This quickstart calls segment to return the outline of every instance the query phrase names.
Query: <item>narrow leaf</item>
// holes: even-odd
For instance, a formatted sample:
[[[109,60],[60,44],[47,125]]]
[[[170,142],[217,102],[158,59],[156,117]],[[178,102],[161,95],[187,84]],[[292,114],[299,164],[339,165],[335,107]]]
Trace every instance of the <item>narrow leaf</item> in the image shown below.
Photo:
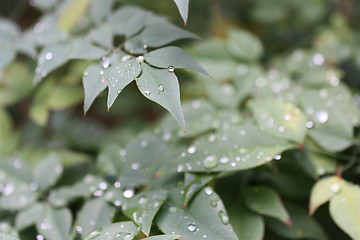
[[[187,23],[188,15],[189,4],[189,0],[174,0],[174,2],[175,2],[177,6],[181,16],[186,26]]]
[[[180,99],[180,94],[179,83],[177,78],[175,74],[167,69],[157,69],[150,66],[146,64],[142,64],[142,73],[136,81],[139,89],[144,96],[153,101],[157,103],[169,111],[183,128],[185,126],[185,122],[181,106]]]

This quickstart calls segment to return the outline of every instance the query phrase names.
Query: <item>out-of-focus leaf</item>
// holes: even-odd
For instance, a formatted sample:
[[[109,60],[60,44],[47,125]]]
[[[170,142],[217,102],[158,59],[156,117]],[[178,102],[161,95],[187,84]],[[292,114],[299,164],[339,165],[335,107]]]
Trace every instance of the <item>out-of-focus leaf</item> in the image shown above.
[[[245,205],[241,200],[238,200],[233,206],[229,206],[228,210],[229,214],[230,221],[233,227],[235,232],[240,240],[262,240],[264,236],[265,227],[264,220],[262,216],[258,214],[248,210]]]
[[[43,191],[48,189],[50,187],[55,184],[60,177],[63,171],[63,168],[61,160],[59,156],[55,154],[49,154],[40,162],[38,164],[34,170],[33,177],[34,175],[34,180],[37,184],[39,188],[39,189]]]
[[[291,225],[291,220],[287,211],[283,205],[279,196],[274,190],[268,187],[264,186],[257,186],[255,187],[250,187],[246,189],[244,193],[245,197],[245,202],[248,208],[253,211],[260,214],[276,218],[288,225]]]
[[[104,71],[99,65],[95,64],[90,66],[84,71],[83,80],[83,85],[85,94],[84,103],[84,113],[86,113],[89,109],[95,99],[107,86],[107,82],[105,79],[104,75]]]
[[[58,28],[66,32],[71,32],[71,31],[87,10],[88,7],[91,1],[89,0],[70,0],[72,1],[68,1],[66,6],[63,10],[63,11],[60,15],[57,24]]]
[[[167,196],[166,192],[162,190],[150,192],[145,193],[141,193],[133,197],[127,201],[125,203],[122,207],[123,213],[128,217],[134,221],[138,226],[140,226],[143,233],[148,236],[149,235],[152,223],[155,216],[164,202]]]
[[[15,150],[17,146],[18,142],[18,135],[12,131],[12,127],[11,120],[7,113],[7,112],[0,108],[0,146],[1,144],[0,151],[0,155],[3,155],[12,154]]]
[[[168,234],[180,234],[184,240],[201,240],[205,238],[211,240],[216,240],[220,239],[227,240],[238,240],[229,221],[229,218],[222,202],[218,195],[209,187],[208,187],[198,193],[188,207],[184,208],[182,206],[183,198],[182,194],[180,194],[178,189],[172,190],[169,196],[169,199],[161,210],[157,218],[157,224],[161,231]]]
[[[142,73],[139,78],[136,79],[137,84],[139,89],[144,96],[160,105],[170,112],[182,127],[186,126],[181,106],[180,99],[180,92],[178,80],[175,74],[171,71],[167,69],[157,69],[150,66],[146,64],[142,64]]]
[[[136,60],[131,59],[127,61],[115,63],[107,69],[105,76],[108,83],[108,88],[109,90],[108,95],[108,99],[107,103],[108,109],[112,106],[117,97],[125,87],[133,81],[139,76],[141,72],[141,68],[139,64]]]
[[[4,240],[21,240],[19,238],[5,233],[1,233],[0,231],[0,238]]]
[[[25,229],[31,226],[36,224],[43,215],[45,209],[43,204],[39,203],[36,203],[29,208],[22,211],[18,213],[16,217],[15,222],[16,229],[20,231]]]
[[[98,23],[106,17],[111,11],[114,1],[115,0],[93,0],[92,2],[91,0],[90,11],[90,16],[92,20],[96,23]]]
[[[339,193],[332,197],[330,201],[330,212],[331,216],[337,225],[354,240],[360,240],[360,208],[359,204],[360,200],[360,190],[359,186],[343,181],[342,181],[340,185]]]
[[[263,48],[262,44],[259,39],[250,33],[246,31],[238,29],[231,29],[229,32],[227,44],[230,54],[239,59],[240,60],[246,61],[250,61],[250,62],[258,60],[261,56],[263,52]]]
[[[58,209],[52,208],[47,206],[45,207],[43,216],[37,221],[36,226],[38,232],[42,234],[46,238],[56,240],[68,240],[69,238],[72,221],[72,216],[70,210],[66,208]]]
[[[86,202],[79,212],[77,221],[78,225],[78,229],[82,229],[79,232],[84,236],[88,235],[91,232],[97,229],[105,226],[111,223],[112,217],[114,213],[114,209],[110,206],[108,204],[103,198],[95,198],[97,199],[92,199]]]
[[[187,23],[188,15],[189,4],[189,0],[174,0],[174,2],[175,2],[177,6],[181,16],[186,26]]]
[[[122,239],[131,240],[136,236],[138,232],[138,227],[132,222],[128,221],[126,222],[119,222],[111,224],[95,231],[90,233],[86,238],[85,236],[85,240],[109,240]]]
[[[335,176],[331,176],[331,177],[322,178],[317,182],[316,183],[312,189],[310,197],[309,212],[311,214],[312,214],[316,211],[318,207],[327,202],[340,192],[342,183],[342,181],[339,177]]]
[[[278,220],[271,218],[266,218],[266,226],[274,232],[283,237],[287,239],[315,239],[324,240],[328,239],[328,238],[323,230],[316,220],[308,215],[305,209],[293,204],[285,204],[286,208],[288,211],[292,220],[292,225],[290,226],[287,225]]]
[[[19,28],[12,22],[6,19],[2,18],[0,18],[0,45],[1,45],[5,42],[13,38],[19,34]]]
[[[113,33],[109,24],[104,24],[96,28],[92,29],[90,33],[90,37],[93,43],[97,44],[108,49],[111,49],[113,46]],[[100,2],[102,1],[97,1]]]
[[[45,126],[48,120],[50,112],[49,114],[49,112],[45,105],[39,104],[33,104],[30,109],[29,115],[32,120],[37,124],[41,126]]]
[[[157,67],[163,68],[167,68],[171,67],[175,68],[190,68],[196,70],[201,73],[205,75],[209,75],[205,69],[189,56],[186,52],[181,49],[177,47],[169,46],[152,51],[144,55],[145,60],[150,64]]]
[[[30,5],[39,9],[43,11],[44,11],[48,10],[56,5],[59,0],[32,0],[28,2],[30,3]]]
[[[241,126],[229,126],[225,129],[221,129],[215,134],[206,135],[198,138],[192,146],[195,150],[190,153],[183,152],[173,161],[164,166],[160,171],[160,174],[172,172],[208,172],[231,171],[246,169],[252,168],[266,163],[272,160],[277,155],[284,151],[293,147],[291,143],[276,138],[260,130],[255,126],[248,124]]]
[[[0,70],[2,69],[8,65],[15,59],[16,55],[16,51],[13,49],[9,48],[5,48],[1,46],[0,47],[0,57],[1,55],[0,62]]]

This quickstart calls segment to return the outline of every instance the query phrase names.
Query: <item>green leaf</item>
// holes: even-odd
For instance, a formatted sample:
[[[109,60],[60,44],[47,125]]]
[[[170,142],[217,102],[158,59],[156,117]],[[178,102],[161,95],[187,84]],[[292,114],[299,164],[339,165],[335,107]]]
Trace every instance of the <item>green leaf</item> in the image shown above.
[[[18,233],[8,222],[4,221],[0,221],[0,237],[2,237],[1,234],[4,234],[6,238],[7,237],[12,240],[14,237],[16,240],[19,236],[18,235]],[[4,239],[2,238],[0,238],[0,239]],[[12,236],[13,238],[11,238]]]
[[[159,213],[157,220],[157,224],[161,231],[168,234],[178,234],[182,236],[181,239],[186,240],[202,240],[205,238],[211,240],[216,240],[220,239],[225,240],[236,240],[238,239],[234,233],[224,206],[218,195],[209,187],[198,193],[188,207],[184,208],[182,206],[183,198],[182,194],[180,194],[178,189],[174,189],[170,194],[169,199]]]
[[[82,80],[85,94],[84,103],[84,113],[86,113],[89,109],[95,99],[107,86],[107,82],[105,79],[104,75],[104,71],[99,65],[95,64],[88,67],[84,72],[83,78]]]
[[[288,225],[291,225],[291,220],[287,211],[283,205],[279,196],[273,189],[266,186],[258,186],[254,187],[248,187],[244,193],[246,206],[251,210],[257,213],[268,216],[276,218]]]
[[[142,238],[145,240],[173,240],[180,239],[181,237],[181,235],[157,235],[155,236],[148,237],[146,238]]]
[[[276,156],[285,150],[292,148],[292,144],[276,138],[260,130],[255,126],[249,124],[241,126],[232,125],[221,129],[215,134],[205,135],[198,138],[192,146],[195,150],[190,153],[186,152],[182,152],[179,156],[165,166],[160,170],[160,174],[167,172],[207,172],[234,171],[252,168],[266,163],[272,160]]]
[[[187,173],[185,174],[184,185],[184,201],[182,205],[187,206],[195,194],[209,182],[216,177],[216,174],[205,174],[197,173],[195,174],[191,173]]]
[[[177,6],[181,16],[186,26],[187,23],[188,15],[189,4],[189,0],[174,0],[174,2],[175,2]]]
[[[205,69],[201,66],[189,55],[183,50],[177,47],[169,46],[152,51],[144,55],[145,60],[150,64],[157,67],[163,68],[167,68],[171,67],[175,68],[190,68],[196,70],[201,73],[208,76],[209,75]]]
[[[0,238],[3,240],[21,240],[19,238],[8,234],[2,233],[0,231]]]
[[[37,221],[36,226],[38,232],[48,239],[59,240],[68,240],[69,238],[72,221],[72,216],[70,210],[66,208],[59,209],[55,209],[50,207],[45,207],[43,216]]]
[[[259,39],[252,34],[246,31],[238,29],[231,29],[228,34],[227,46],[230,54],[239,59],[242,60],[251,62],[259,59],[263,53],[263,48],[262,44]]]
[[[177,78],[175,74],[167,69],[157,69],[143,63],[142,66],[142,73],[136,81],[139,89],[144,96],[160,105],[170,112],[182,127],[186,126],[180,102],[180,96],[179,83]]]
[[[87,201],[81,209],[78,214],[78,219],[77,221],[78,225],[78,229],[82,229],[79,232],[84,236],[88,235],[91,232],[97,229],[105,226],[111,223],[112,217],[114,213],[114,209],[108,205],[106,201],[102,198],[96,198]]]
[[[360,240],[360,208],[359,204],[360,200],[360,190],[359,186],[343,181],[342,181],[339,193],[332,197],[330,201],[330,214],[333,219],[338,226],[354,240]]]
[[[81,87],[74,86],[68,85],[57,85],[55,88],[50,91],[50,95],[48,99],[47,98],[45,103],[48,108],[52,110],[62,110],[73,106],[82,101],[83,97],[83,91]]]
[[[288,226],[280,221],[273,218],[266,218],[266,225],[270,230],[283,237],[287,239],[313,239],[324,240],[328,239],[328,238],[323,230],[316,220],[308,215],[305,209],[296,205],[288,203],[289,204],[285,204],[286,208],[288,211],[292,220],[292,226]]]
[[[109,67],[106,72],[105,76],[107,80],[109,92],[108,93],[108,99],[107,103],[108,109],[112,106],[117,97],[125,87],[129,84],[139,76],[141,72],[141,68],[139,64],[136,60],[133,59],[122,62],[116,63]]]
[[[31,207],[20,212],[16,215],[15,223],[16,229],[20,231],[25,229],[31,226],[36,224],[40,219],[43,216],[44,212],[45,209],[43,204],[39,203],[35,203],[35,204],[31,206]]]
[[[76,24],[86,12],[91,1],[92,0],[71,0],[67,2],[66,6],[63,10],[60,15],[58,19],[57,27],[62,30],[66,32],[71,32],[74,27]]]
[[[229,215],[230,221],[233,227],[235,232],[240,240],[262,240],[264,236],[265,227],[264,220],[262,216],[258,214],[248,210],[245,205],[241,200],[238,200],[233,206],[229,206]]]
[[[144,45],[147,47],[159,47],[180,39],[197,39],[198,37],[194,34],[177,27],[169,23],[165,22],[156,22],[146,26],[143,31],[142,31],[137,35],[125,42],[125,49],[133,53],[131,46],[137,43],[143,46]]]
[[[40,162],[38,164],[34,170],[33,177],[34,175],[34,180],[37,184],[40,190],[44,191],[46,190],[57,182],[61,175],[63,171],[63,168],[62,163],[60,157],[56,154],[49,154]]]
[[[0,178],[0,181],[7,181],[10,177],[11,182],[14,178],[21,181],[22,182],[31,182],[32,180],[32,173],[30,168],[29,165],[18,156],[15,156],[17,155],[7,158],[2,158],[0,162],[0,174],[1,176],[5,176],[5,178]],[[1,122],[2,124],[2,129],[6,129],[6,122]],[[2,113],[0,110],[0,118],[2,117],[1,114]]]
[[[93,0],[91,1],[90,10],[90,18],[91,18],[93,22],[98,23],[102,21],[111,11],[114,1],[115,0]]]
[[[32,105],[30,109],[29,115],[32,121],[33,121],[40,126],[44,127],[48,121],[48,120],[50,113],[46,107],[45,105],[36,103]]]
[[[138,232],[138,227],[132,222],[128,221],[126,222],[119,222],[111,224],[95,231],[90,233],[84,240],[109,240],[122,239],[131,240],[136,236]]]
[[[0,63],[0,71],[8,65],[15,59],[16,55],[16,51],[13,49],[9,48],[5,48],[1,46],[0,47],[0,56],[1,54]]]
[[[131,198],[127,201],[122,206],[123,213],[135,222],[139,226],[140,226],[143,233],[148,236],[150,232],[152,223],[155,216],[158,211],[167,197],[166,191],[160,190],[155,191],[151,192],[147,192],[138,194]]]
[[[11,120],[7,113],[7,112],[0,108],[0,127],[1,125],[0,132],[0,144],[1,142],[2,146],[0,149],[0,155],[3,155],[12,154],[15,150],[17,146],[18,142],[18,135],[16,134],[12,131],[12,127]],[[0,165],[1,167],[1,162]]]
[[[57,4],[59,0],[32,0],[30,4],[34,7],[43,11],[49,10]]]
[[[259,127],[263,130],[277,137],[296,142],[297,143],[303,143],[305,137],[306,131],[306,117],[299,108],[290,103],[284,102],[279,100],[271,99],[266,99],[262,100],[256,100],[251,102],[249,106]]]
[[[312,189],[310,196],[309,213],[312,214],[316,211],[318,207],[327,202],[340,192],[342,183],[342,181],[339,177],[335,176],[329,176],[331,177],[327,177],[323,178],[316,182]]]
[[[16,24],[13,23],[13,22],[3,18],[0,18],[0,45],[1,45],[7,41],[15,37],[19,34],[20,31]]]
[[[107,49],[112,49],[113,47],[113,33],[110,25],[108,24],[104,24],[96,28],[93,28],[89,34],[92,42]],[[99,1],[97,2],[102,2],[100,1]]]

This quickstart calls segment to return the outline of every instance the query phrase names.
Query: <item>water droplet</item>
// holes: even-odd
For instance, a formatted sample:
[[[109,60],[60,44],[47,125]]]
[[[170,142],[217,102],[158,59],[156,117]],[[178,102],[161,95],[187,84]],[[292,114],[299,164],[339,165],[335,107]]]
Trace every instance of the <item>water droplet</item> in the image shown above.
[[[134,189],[130,188],[131,189],[127,189],[123,192],[123,196],[126,198],[132,198],[133,197],[135,193]]]
[[[143,204],[147,203],[147,198],[145,196],[141,196],[140,198],[139,196],[138,202],[139,204]]]
[[[195,100],[191,102],[191,105],[193,109],[199,109],[201,106],[201,102],[199,100]]]
[[[88,240],[94,239],[100,235],[101,233],[98,231],[94,231],[90,233],[87,237]]]
[[[148,141],[146,140],[141,140],[140,143],[140,147],[142,148],[146,148],[148,145]]]
[[[166,87],[162,84],[159,84],[157,88],[159,90],[157,91],[163,92],[165,88]]]
[[[169,72],[174,72],[175,70],[176,69],[172,66],[168,67],[168,69]]]
[[[229,162],[229,158],[225,156],[224,156],[222,157],[221,157],[219,161],[221,162],[219,163],[225,164]]]
[[[315,65],[319,65],[319,66],[323,64],[325,60],[323,56],[324,55],[319,54],[321,53],[316,53],[313,57],[313,59],[312,60]]]
[[[333,184],[332,184],[330,188],[331,190],[331,192],[335,193],[339,193],[341,185],[340,187],[340,183],[335,183]]]
[[[123,89],[118,89],[117,92],[117,94],[120,94],[122,90]]]
[[[207,235],[205,235],[201,236],[205,239],[207,238]]]
[[[140,166],[138,163],[132,163],[131,165],[131,169],[134,170],[138,170]]]
[[[121,201],[120,200],[116,200],[113,202],[116,207],[117,205],[117,207],[121,205]]]
[[[45,55],[45,59],[48,60],[54,59],[53,58],[53,54],[51,52],[47,52]]]
[[[177,171],[178,173],[183,172],[184,168],[184,166],[180,164],[180,165],[177,166]]]
[[[322,124],[327,122],[329,117],[328,112],[324,110],[320,110],[316,112],[316,118],[317,122]]]
[[[2,192],[4,196],[8,196],[12,194],[13,192],[14,194],[15,189],[14,184],[10,182],[6,184],[4,188],[3,186]]]
[[[82,226],[78,226],[80,225],[76,226],[76,231],[80,234],[81,234],[83,230]]]
[[[100,61],[100,63],[101,67],[105,69],[109,67],[111,63],[110,58],[107,56],[103,56]]]
[[[211,155],[207,156],[203,161],[203,166],[206,168],[213,168],[217,166],[218,164],[219,163],[217,158],[215,157],[217,156]]]
[[[169,212],[171,213],[175,213],[177,210],[177,208],[173,206],[169,208]]]
[[[126,157],[127,151],[124,149],[120,149],[119,152],[120,156],[124,157],[125,155]]]
[[[40,23],[36,23],[34,27],[34,31],[36,34],[40,34],[44,31],[45,27],[43,23],[39,22]]]
[[[147,89],[148,90],[146,90],[143,92],[147,95],[150,95],[151,93],[151,91]]]
[[[281,159],[281,155],[276,155],[272,158],[275,160],[280,160]]]
[[[314,123],[311,121],[307,121],[306,123],[306,127],[309,129],[313,128],[314,127]]]
[[[124,55],[121,59],[122,62],[126,61],[131,59],[131,56],[129,55]]]
[[[285,114],[284,116],[284,120],[288,121],[289,120],[290,120],[292,116],[290,115],[292,114]]]
[[[206,187],[204,190],[205,194],[208,195],[208,196],[213,194],[213,189],[210,187]]]
[[[218,214],[219,217],[221,222],[226,225],[227,224],[229,224],[229,218],[227,214],[223,211],[220,211]]]
[[[116,188],[120,188],[121,187],[121,183],[117,181],[115,182],[114,183],[114,187]]]
[[[217,207],[218,203],[218,201],[216,200],[212,200],[210,203],[211,206],[215,208]]]
[[[193,145],[191,146],[187,149],[188,154],[189,153],[190,154],[194,154],[195,153],[197,149],[196,146]]]
[[[189,230],[187,231],[194,232],[198,229],[197,228],[196,225],[194,223],[190,223],[187,228]]]
[[[107,188],[107,183],[103,182],[100,182],[99,185],[98,185],[101,190],[106,190]]]
[[[104,193],[103,190],[96,190],[93,194],[94,197],[99,197],[103,196]]]
[[[140,63],[144,62],[144,60],[145,60],[143,56],[138,56],[136,59],[137,62]]]
[[[36,240],[44,240],[44,237],[41,235],[37,235],[36,238]]]

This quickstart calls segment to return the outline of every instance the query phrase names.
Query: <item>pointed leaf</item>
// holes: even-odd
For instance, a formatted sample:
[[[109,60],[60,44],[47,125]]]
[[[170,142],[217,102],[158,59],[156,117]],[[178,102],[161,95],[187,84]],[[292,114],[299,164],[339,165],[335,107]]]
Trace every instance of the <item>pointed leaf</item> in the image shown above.
[[[117,239],[130,240],[134,239],[138,232],[138,227],[132,222],[128,221],[126,222],[119,222],[108,225],[102,228],[90,233],[84,240],[113,240]]]
[[[205,75],[209,75],[205,69],[201,66],[189,55],[183,50],[177,47],[169,46],[152,51],[144,55],[145,60],[150,64],[157,67],[166,68],[172,67],[177,68],[190,68],[196,70],[201,73]]]
[[[252,168],[266,163],[274,159],[273,157],[288,149],[294,147],[292,144],[276,138],[260,130],[255,126],[249,124],[241,126],[233,126],[221,129],[215,134],[205,135],[197,139],[193,145],[196,150],[191,153],[182,152],[179,156],[164,166],[159,174],[179,171],[180,172],[208,172],[233,171]]]
[[[39,233],[42,234],[45,238],[55,240],[68,240],[69,238],[72,221],[72,215],[68,208],[56,209],[49,207],[45,207],[43,216],[37,221],[36,227]]]
[[[112,216],[114,213],[114,209],[108,205],[106,201],[102,198],[95,198],[97,199],[92,199],[86,202],[79,212],[78,217],[77,223],[78,222],[79,229],[81,229],[80,233],[84,236],[88,235],[91,232],[97,229],[105,226],[111,223]]]
[[[84,103],[84,113],[86,113],[89,109],[96,97],[107,87],[107,83],[104,76],[104,71],[99,65],[95,64],[88,67],[84,72],[83,78],[82,80],[85,94]]]
[[[177,6],[181,16],[186,26],[187,23],[188,15],[189,4],[189,0],[174,0],[174,2],[175,2]]]
[[[332,177],[326,177],[319,180],[312,188],[310,196],[309,213],[312,214],[316,211],[318,207],[327,202],[340,192],[342,181],[339,177],[335,176],[330,176]]]
[[[268,187],[264,186],[257,186],[255,187],[250,187],[246,189],[244,193],[245,195],[245,202],[247,207],[254,212],[276,218],[280,220],[286,224],[290,224],[291,220],[287,211],[283,205],[279,196],[274,190]]]
[[[143,233],[148,236],[150,232],[151,226],[154,218],[156,214],[159,210],[165,200],[167,196],[166,191],[161,190],[151,192],[141,193],[133,197],[127,201],[122,207],[123,213],[135,222],[139,226],[140,226]]]
[[[359,206],[360,198],[360,190],[359,186],[343,181],[341,185],[340,192],[336,195],[330,200],[330,212],[331,216],[337,225],[354,240],[360,240],[360,204]]]
[[[142,73],[137,80],[137,84],[139,89],[144,96],[162,106],[170,112],[182,127],[186,126],[184,118],[182,111],[180,100],[180,92],[178,80],[174,73],[166,69],[157,69],[150,66],[146,64],[142,64]]]
[[[240,240],[262,240],[264,236],[265,229],[265,225],[264,220],[262,216],[258,214],[248,210],[245,205],[240,199],[234,205],[229,208],[229,215],[230,221],[233,227],[235,232]]]
[[[43,191],[48,189],[50,187],[55,184],[60,177],[63,171],[63,167],[59,156],[55,154],[50,154],[47,156],[40,162],[38,164],[34,170],[34,180],[37,184],[39,188],[39,189]]]
[[[139,76],[141,72],[141,68],[138,62],[132,59],[133,60],[129,60],[122,62],[116,63],[109,67],[106,72],[105,76],[107,80],[109,92],[108,93],[108,99],[107,103],[108,109],[112,106],[117,97],[125,87]]]
[[[43,215],[45,210],[44,205],[40,203],[37,203],[35,204],[29,208],[18,213],[16,217],[15,223],[16,229],[20,231],[25,229],[29,227],[30,226],[35,225]]]
[[[296,107],[292,104],[277,100],[269,99],[263,100],[257,100],[250,103],[250,108],[259,127],[263,130],[277,137],[287,140],[293,141],[299,144],[303,142],[306,132],[306,117],[299,108]]]
[[[162,232],[170,234],[178,234],[182,236],[181,239],[186,240],[202,240],[205,238],[209,240],[236,240],[238,239],[234,233],[224,206],[218,195],[209,187],[198,193],[188,207],[184,208],[182,206],[183,197],[179,190],[175,189],[171,192],[168,200],[160,212],[157,219],[157,224]]]

